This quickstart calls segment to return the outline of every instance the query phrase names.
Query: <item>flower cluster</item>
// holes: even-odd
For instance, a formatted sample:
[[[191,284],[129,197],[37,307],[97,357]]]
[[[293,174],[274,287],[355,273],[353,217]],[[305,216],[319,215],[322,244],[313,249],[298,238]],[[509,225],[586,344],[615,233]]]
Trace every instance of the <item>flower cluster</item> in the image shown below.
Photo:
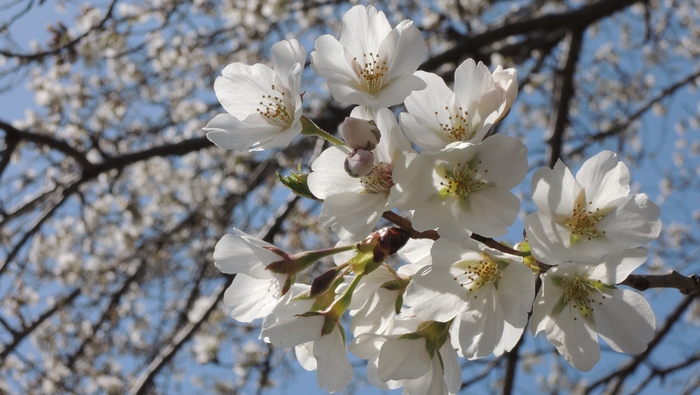
[[[233,318],[245,322],[262,319],[261,340],[294,350],[302,367],[317,371],[319,388],[341,393],[354,377],[346,351],[367,360],[368,381],[383,389],[403,387],[405,394],[454,394],[460,389],[461,377],[457,356],[471,360],[510,351],[519,341],[529,321],[533,334],[542,331],[568,362],[580,370],[589,371],[599,359],[598,334],[617,352],[641,353],[654,333],[654,315],[645,299],[635,292],[615,287],[646,260],[646,252],[638,248],[657,237],[660,231],[659,208],[644,195],[630,195],[630,170],[607,150],[585,162],[575,178],[563,163],[534,172],[531,193],[539,211],[526,216],[526,240],[514,249],[491,239],[505,235],[518,216],[521,201],[510,191],[524,180],[528,167],[526,146],[515,138],[495,133],[494,127],[509,113],[517,95],[517,72],[498,66],[492,73],[483,63],[467,59],[455,69],[453,90],[438,75],[416,70],[428,53],[420,32],[408,19],[392,29],[384,14],[371,7],[355,6],[345,14],[340,39],[327,35],[318,38],[310,58],[311,69],[326,80],[335,101],[356,106],[339,127],[345,142],[336,139],[302,115],[300,84],[306,53],[297,40],[283,41],[273,47],[274,66],[231,64],[215,82],[215,91],[225,110],[206,126],[207,136],[221,148],[259,150],[283,146],[300,133],[323,137],[333,142],[311,165],[311,173],[282,179],[296,193],[322,201],[319,223],[334,230],[340,240],[337,247],[291,254],[237,230],[218,241],[214,256],[218,269],[237,276],[224,297]],[[321,259],[334,254],[336,264],[309,284],[297,283],[297,275]],[[383,216],[401,227],[374,230]],[[387,258],[395,252],[408,263],[397,268]],[[388,107],[404,102],[406,111],[397,116]],[[343,323],[346,316],[351,316],[349,336]],[[536,293],[536,277],[542,278],[542,285]]]

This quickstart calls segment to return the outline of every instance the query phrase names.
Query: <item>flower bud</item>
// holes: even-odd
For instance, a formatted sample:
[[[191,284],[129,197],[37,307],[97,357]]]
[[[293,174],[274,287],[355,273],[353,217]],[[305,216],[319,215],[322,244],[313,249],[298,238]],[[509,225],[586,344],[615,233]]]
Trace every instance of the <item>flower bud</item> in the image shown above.
[[[376,124],[373,120],[367,120],[350,117],[346,117],[344,122],[340,126],[341,132],[346,142],[351,148],[359,150],[373,150],[379,142],[381,134]]]
[[[345,160],[344,166],[345,170],[350,176],[355,178],[367,175],[371,172],[374,166],[374,157],[372,152],[364,150],[358,149],[352,151]]]

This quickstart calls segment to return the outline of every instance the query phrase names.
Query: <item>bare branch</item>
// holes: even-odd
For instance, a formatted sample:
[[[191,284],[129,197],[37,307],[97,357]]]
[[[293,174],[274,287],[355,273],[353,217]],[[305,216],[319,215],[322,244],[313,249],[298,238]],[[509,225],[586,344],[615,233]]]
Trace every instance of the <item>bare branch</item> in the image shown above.
[[[582,42],[584,30],[568,31],[567,37],[568,45],[567,54],[562,67],[559,71],[552,98],[553,102],[553,113],[550,119],[546,140],[548,147],[549,168],[553,168],[560,157],[562,148],[564,132],[569,119],[570,102],[574,94],[574,77],[576,70],[576,66],[582,46]]]
[[[76,288],[66,296],[57,302],[43,313],[36,319],[20,331],[12,331],[13,336],[12,341],[4,346],[0,352],[0,367],[4,362],[8,354],[17,348],[22,341],[40,325],[58,311],[58,310],[71,303],[81,294],[80,288]]]
[[[635,289],[642,291],[652,288],[671,288],[678,289],[682,294],[687,295],[693,294],[696,295],[700,294],[700,276],[693,274],[689,276],[684,276],[675,270],[663,275],[641,275],[631,274],[620,284],[629,286]]]

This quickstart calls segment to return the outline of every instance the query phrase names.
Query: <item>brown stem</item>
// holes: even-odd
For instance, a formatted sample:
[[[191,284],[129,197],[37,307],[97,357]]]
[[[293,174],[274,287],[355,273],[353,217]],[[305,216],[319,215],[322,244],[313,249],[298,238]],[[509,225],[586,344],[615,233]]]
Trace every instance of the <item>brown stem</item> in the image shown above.
[[[411,239],[429,239],[436,240],[440,238],[439,234],[434,230],[419,232],[414,229],[410,221],[391,211],[383,212],[383,217],[409,233]],[[476,241],[480,242],[493,249],[512,255],[522,256],[523,252],[516,250],[504,245],[493,239],[482,236],[472,232],[471,238]]]

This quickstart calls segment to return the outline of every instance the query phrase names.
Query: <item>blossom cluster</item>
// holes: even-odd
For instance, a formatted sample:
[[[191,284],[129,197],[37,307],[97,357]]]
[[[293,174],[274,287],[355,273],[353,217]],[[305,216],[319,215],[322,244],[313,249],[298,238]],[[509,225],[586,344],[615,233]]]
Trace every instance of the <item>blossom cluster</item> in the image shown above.
[[[334,143],[311,164],[311,173],[282,179],[298,194],[323,201],[318,223],[333,230],[340,240],[336,247],[291,254],[237,229],[216,244],[214,259],[222,273],[237,274],[224,299],[234,319],[247,323],[262,318],[261,340],[294,350],[301,367],[317,371],[318,385],[331,393],[342,392],[354,377],[347,351],[367,361],[367,380],[381,389],[403,388],[404,394],[456,394],[462,382],[458,357],[473,360],[510,351],[518,342],[529,322],[533,335],[542,332],[572,366],[588,372],[600,358],[598,335],[618,352],[637,353],[645,350],[654,333],[655,319],[649,304],[639,293],[615,287],[647,259],[642,247],[660,233],[659,207],[643,194],[630,194],[630,171],[612,152],[604,151],[585,162],[575,177],[561,161],[552,168],[537,169],[532,178],[532,199],[539,209],[525,218],[526,240],[514,247],[478,242],[506,235],[520,211],[520,201],[511,191],[525,179],[528,167],[526,146],[518,139],[494,132],[494,127],[509,113],[518,93],[516,69],[498,67],[492,72],[482,63],[467,59],[455,69],[452,89],[438,75],[417,70],[429,53],[419,30],[408,19],[392,28],[384,14],[371,7],[355,6],[344,15],[340,40],[328,34],[317,38],[309,67],[325,80],[335,101],[356,106],[339,127],[344,142],[321,130],[303,114],[301,79],[307,52],[296,40],[281,41],[272,47],[273,67],[235,63],[225,68],[213,87],[226,113],[218,115],[205,127],[208,138],[222,149],[261,150],[285,146],[299,134],[320,136]],[[297,275],[329,255],[336,264],[309,284],[297,282]],[[374,231],[381,217],[401,218],[401,226]],[[407,263],[397,268],[387,258],[395,252]],[[403,103],[405,110],[397,117],[390,107]],[[535,286],[538,275],[543,280],[538,291]],[[343,323],[349,315],[349,333]]]

